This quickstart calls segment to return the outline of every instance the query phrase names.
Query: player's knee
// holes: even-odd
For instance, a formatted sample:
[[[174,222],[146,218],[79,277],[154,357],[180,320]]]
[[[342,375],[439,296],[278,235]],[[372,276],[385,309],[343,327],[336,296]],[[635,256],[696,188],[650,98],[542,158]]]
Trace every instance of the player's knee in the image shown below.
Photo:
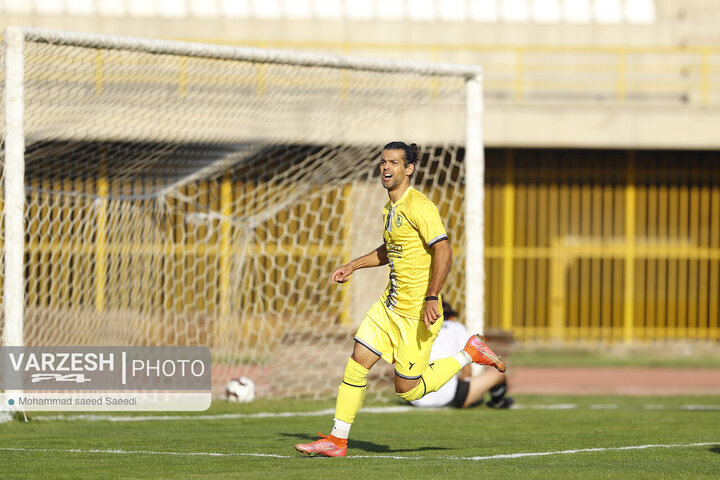
[[[401,395],[413,389],[415,387],[411,387],[399,386],[397,383],[395,386],[395,390],[396,394]]]
[[[415,388],[419,384],[421,383],[421,377],[417,378],[412,378],[408,379],[400,376],[396,372],[395,381],[395,390],[398,394],[407,392]]]
[[[397,395],[407,401],[412,401],[417,400],[423,397],[425,393],[420,384],[418,386],[409,391],[405,392],[396,392]]]
[[[397,395],[407,401],[411,401],[416,400],[424,396],[426,392],[426,388],[424,380],[420,377],[416,382],[408,381],[400,382],[396,381],[395,388]]]
[[[365,368],[369,370],[380,358],[375,352],[366,347],[362,344],[356,340],[351,357],[352,360]]]
[[[361,387],[365,387],[369,370],[364,367],[350,357],[347,363],[343,378],[344,382],[350,385]]]

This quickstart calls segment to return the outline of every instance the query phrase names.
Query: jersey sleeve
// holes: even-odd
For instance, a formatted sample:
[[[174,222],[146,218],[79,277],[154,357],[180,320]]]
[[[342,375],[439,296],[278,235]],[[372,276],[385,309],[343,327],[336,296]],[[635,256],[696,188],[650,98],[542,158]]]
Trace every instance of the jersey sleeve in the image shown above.
[[[426,245],[430,247],[442,240],[447,240],[448,236],[439,214],[437,207],[430,201],[418,202],[411,211],[411,217],[409,219],[413,226],[417,229]]]

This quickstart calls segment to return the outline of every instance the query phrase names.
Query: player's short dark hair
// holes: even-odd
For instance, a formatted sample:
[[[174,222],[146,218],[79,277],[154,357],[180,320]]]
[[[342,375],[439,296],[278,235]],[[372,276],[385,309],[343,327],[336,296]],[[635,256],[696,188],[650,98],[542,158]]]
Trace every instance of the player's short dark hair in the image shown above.
[[[443,301],[442,303],[443,313],[443,317],[446,319],[453,317],[457,317],[459,315],[458,314],[448,302]]]
[[[414,142],[409,145],[404,142],[398,141],[393,141],[384,146],[382,150],[400,150],[404,152],[404,157],[405,167],[409,164],[413,164],[417,166],[417,160],[419,155],[419,151],[418,147]]]

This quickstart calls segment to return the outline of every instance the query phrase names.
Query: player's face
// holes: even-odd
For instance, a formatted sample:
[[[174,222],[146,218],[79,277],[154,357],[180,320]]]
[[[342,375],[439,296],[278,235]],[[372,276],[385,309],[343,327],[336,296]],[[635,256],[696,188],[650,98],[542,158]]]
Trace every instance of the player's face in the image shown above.
[[[409,178],[414,169],[414,164],[405,165],[403,150],[383,150],[380,162],[380,168],[381,182],[384,188],[390,191],[394,190],[400,186],[405,182],[409,182]]]

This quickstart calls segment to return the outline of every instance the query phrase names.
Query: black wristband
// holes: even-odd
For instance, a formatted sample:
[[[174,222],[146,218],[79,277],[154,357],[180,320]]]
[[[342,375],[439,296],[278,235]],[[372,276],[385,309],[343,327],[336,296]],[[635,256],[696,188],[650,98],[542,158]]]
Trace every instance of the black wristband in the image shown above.
[[[424,300],[425,300],[425,302],[433,300],[438,301],[439,299],[439,297],[437,296],[426,296]]]

